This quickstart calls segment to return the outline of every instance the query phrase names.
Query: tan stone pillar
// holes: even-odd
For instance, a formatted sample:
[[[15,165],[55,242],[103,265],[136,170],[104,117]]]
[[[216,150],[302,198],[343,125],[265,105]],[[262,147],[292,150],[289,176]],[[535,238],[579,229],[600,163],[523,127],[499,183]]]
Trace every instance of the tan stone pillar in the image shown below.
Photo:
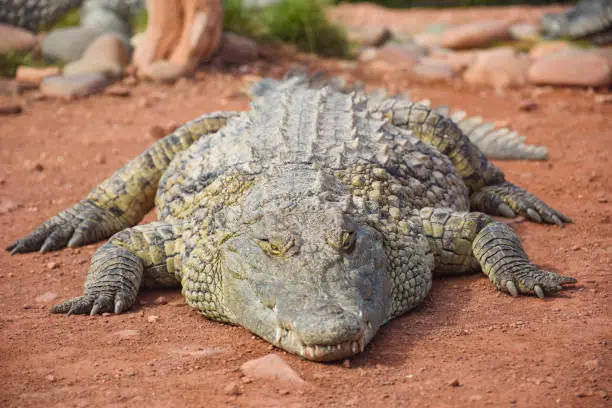
[[[136,46],[132,63],[139,69],[139,75],[155,77],[153,73],[158,67],[164,66],[167,73],[171,71],[179,75],[187,74],[193,72],[201,61],[206,61],[215,53],[219,46],[223,28],[223,10],[221,0],[147,0],[148,16],[148,25],[143,39]]]

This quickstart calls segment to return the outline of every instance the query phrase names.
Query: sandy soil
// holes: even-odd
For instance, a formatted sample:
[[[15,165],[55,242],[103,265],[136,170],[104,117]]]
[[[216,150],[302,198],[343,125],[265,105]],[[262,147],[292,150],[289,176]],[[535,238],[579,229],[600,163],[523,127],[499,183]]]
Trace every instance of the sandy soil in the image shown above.
[[[275,349],[242,328],[210,322],[183,304],[179,291],[142,292],[137,308],[123,315],[102,317],[67,317],[48,314],[52,304],[80,294],[89,259],[99,244],[47,254],[0,255],[0,407],[43,406],[54,407],[109,406],[285,406],[289,407],[368,406],[445,407],[455,406],[528,407],[610,407],[612,342],[610,264],[612,257],[612,104],[595,104],[592,92],[576,89],[537,90],[531,87],[499,94],[489,89],[469,87],[461,83],[425,85],[396,74],[382,80],[358,71],[351,76],[394,89],[412,89],[415,97],[428,97],[436,104],[449,104],[500,122],[509,122],[532,142],[550,146],[549,162],[499,162],[509,180],[523,186],[574,219],[575,223],[563,228],[516,221],[515,225],[532,260],[543,267],[578,278],[578,287],[543,301],[532,297],[513,298],[496,291],[485,277],[476,275],[437,280],[424,305],[384,327],[364,353],[351,360],[350,365],[312,363]],[[0,103],[22,102],[24,114],[0,119],[0,243],[3,247],[86,195],[91,188],[153,142],[146,132],[154,124],[180,123],[212,110],[247,109],[248,100],[240,92],[248,76],[210,70],[172,86],[139,85],[128,98],[97,96],[75,102],[31,101],[26,97],[0,98]],[[270,353],[280,354],[308,383],[304,388],[270,380],[242,381],[239,367],[244,362]],[[524,100],[535,100],[538,109],[524,113],[517,108]],[[223,389],[232,382],[240,384],[241,395],[227,396]],[[270,64],[264,71],[278,76],[286,65]],[[167,298],[168,304],[154,304],[159,295]],[[320,65],[338,67],[333,61]]]

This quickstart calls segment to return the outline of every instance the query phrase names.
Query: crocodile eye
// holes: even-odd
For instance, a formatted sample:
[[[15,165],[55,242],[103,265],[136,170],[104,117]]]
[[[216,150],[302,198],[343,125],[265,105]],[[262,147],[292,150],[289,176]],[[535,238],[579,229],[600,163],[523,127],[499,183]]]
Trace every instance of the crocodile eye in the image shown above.
[[[289,249],[293,247],[295,243],[294,237],[289,236],[284,239],[269,239],[265,238],[257,239],[257,242],[260,247],[266,254],[270,256],[279,257],[285,255]]]
[[[326,233],[325,238],[326,242],[333,248],[341,252],[350,253],[354,248],[356,240],[356,235],[355,231],[350,231],[346,230],[339,233]]]
[[[344,252],[348,253],[352,251],[355,245],[356,239],[356,235],[355,231],[343,231],[341,235],[341,247],[343,251]]]

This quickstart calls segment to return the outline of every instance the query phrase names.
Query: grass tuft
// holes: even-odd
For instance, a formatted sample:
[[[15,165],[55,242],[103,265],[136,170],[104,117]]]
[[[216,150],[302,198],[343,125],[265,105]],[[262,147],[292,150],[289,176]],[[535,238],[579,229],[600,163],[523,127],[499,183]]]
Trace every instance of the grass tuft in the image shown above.
[[[327,0],[286,0],[278,4],[262,9],[248,9],[244,7],[242,0],[224,0],[224,29],[230,31],[266,42],[284,42],[295,43],[299,50],[330,57],[339,57],[344,58],[350,56],[350,46],[346,33],[343,28],[330,22],[325,13],[326,8],[331,2]]]
[[[40,58],[35,57],[33,53],[27,53],[14,51],[10,51],[4,55],[0,55],[0,77],[14,77],[18,66],[22,65],[26,66],[41,67],[49,66],[50,65]]]

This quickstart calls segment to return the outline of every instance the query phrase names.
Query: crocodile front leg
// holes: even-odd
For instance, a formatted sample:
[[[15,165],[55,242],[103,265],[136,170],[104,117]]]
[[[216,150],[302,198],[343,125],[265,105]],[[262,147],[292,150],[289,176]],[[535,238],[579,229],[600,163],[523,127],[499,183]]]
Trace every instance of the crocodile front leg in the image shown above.
[[[112,176],[93,189],[85,199],[42,224],[39,228],[25,237],[18,240],[6,248],[11,254],[37,251],[44,252],[89,244],[109,237],[114,233],[136,224],[153,208],[156,191],[161,176],[177,153],[186,149],[202,136],[216,132],[225,126],[228,119],[239,114],[231,112],[217,112],[204,115],[186,124],[156,143],[135,159],[131,161]]]
[[[155,222],[124,230],[114,236],[94,254],[85,282],[83,295],[52,307],[52,313],[87,314],[95,315],[99,313],[110,312],[120,313],[132,307],[141,286],[171,286],[178,285],[180,281],[180,267],[183,242],[177,226],[162,222]]]
[[[425,232],[435,257],[435,273],[441,274],[473,271],[479,268],[485,273],[498,289],[515,296],[519,294],[534,294],[543,299],[545,293],[549,294],[563,289],[563,284],[577,282],[574,278],[559,275],[539,268],[530,262],[515,232],[505,224],[495,221],[485,214],[474,212],[454,212],[450,209],[423,208],[420,213]]]

